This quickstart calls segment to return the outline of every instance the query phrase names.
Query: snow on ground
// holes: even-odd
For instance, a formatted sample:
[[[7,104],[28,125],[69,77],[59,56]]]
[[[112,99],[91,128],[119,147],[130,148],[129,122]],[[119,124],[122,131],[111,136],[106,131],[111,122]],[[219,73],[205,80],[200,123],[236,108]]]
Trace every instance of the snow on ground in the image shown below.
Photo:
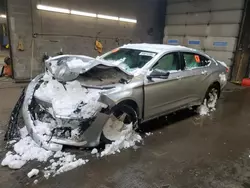
[[[86,159],[77,159],[75,154],[72,154],[68,152],[57,151],[57,152],[48,151],[43,148],[39,146],[34,142],[30,136],[25,136],[20,140],[13,145],[13,151],[7,152],[5,157],[2,161],[1,166],[7,166],[12,169],[19,169],[29,161],[36,160],[41,162],[45,162],[49,163],[47,167],[46,166],[43,171],[45,179],[51,177],[49,176],[54,176],[68,171],[85,164],[90,160]],[[136,143],[141,141],[142,137],[132,129],[132,124],[129,124],[122,132],[122,137],[118,140],[110,144],[106,145],[104,150],[99,153],[95,147],[91,152],[91,154],[95,154],[102,157],[108,155],[114,154],[122,149],[128,148],[130,147],[134,147]],[[26,175],[29,177],[33,177],[39,173],[39,169],[33,169]],[[25,134],[25,129],[21,131]]]
[[[26,175],[30,178],[32,178],[34,176],[38,175],[39,171],[38,169],[33,169]]]
[[[99,152],[98,151],[95,147],[91,152],[91,154],[95,154]]]
[[[204,104],[203,104],[198,107],[198,111],[199,115],[204,116],[209,114],[209,109],[204,101]]]
[[[30,136],[28,136],[23,138],[13,145],[13,151],[8,151],[5,158],[2,160],[1,165],[3,166],[7,166],[12,169],[19,169],[29,161],[34,160],[36,160],[42,162],[46,162],[51,155],[52,157],[53,152],[52,151],[48,151],[43,148],[39,146],[35,143]]]
[[[115,140],[117,141],[110,143],[112,144],[107,144],[105,145],[105,149],[101,152],[100,156],[102,157],[103,156],[114,154],[117,152],[120,152],[121,149],[125,149],[133,146],[137,143],[135,142],[139,142],[143,139],[142,138],[139,134],[134,131],[133,130],[133,126],[134,125],[130,124],[122,131],[122,135],[119,140]]]
[[[75,168],[82,165],[86,164],[88,162],[87,158],[86,160],[81,159],[76,159],[76,156],[73,154],[68,153],[70,152],[65,152],[57,151],[53,156],[54,159],[49,161],[50,163],[50,165],[44,168],[44,176],[47,180],[51,175],[53,176],[66,172]]]
[[[210,92],[209,97],[210,95],[210,101],[207,101],[207,99],[205,99],[203,104],[198,107],[197,112],[200,113],[198,114],[202,116],[209,115],[209,111],[210,112],[217,110],[215,108],[217,101],[218,97],[217,94],[211,94]]]
[[[146,134],[146,136],[154,135],[153,134],[152,132],[148,132],[144,134]]]

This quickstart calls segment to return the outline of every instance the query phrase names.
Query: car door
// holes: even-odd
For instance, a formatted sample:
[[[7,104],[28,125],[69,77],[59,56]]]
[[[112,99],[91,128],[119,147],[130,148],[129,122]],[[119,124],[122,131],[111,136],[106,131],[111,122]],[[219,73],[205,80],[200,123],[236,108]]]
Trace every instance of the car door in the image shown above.
[[[149,71],[158,70],[163,71],[167,71],[170,73],[167,79],[155,78],[149,79],[145,76],[144,83],[144,91],[145,95],[144,110],[144,116],[145,120],[150,119],[163,114],[176,108],[183,104],[182,100],[184,95],[183,91],[180,77],[182,72],[180,71],[181,67],[180,60],[180,52],[170,53],[165,55],[158,60],[155,64]]]
[[[207,58],[197,53],[183,52],[181,52],[181,56],[183,59],[184,64],[185,62],[184,69],[182,72],[183,88],[185,89],[186,97],[184,103],[189,104],[195,103],[196,102],[200,102],[203,98],[204,96],[200,95],[205,92],[203,92],[205,87],[207,87],[206,81],[208,77],[211,72],[211,70],[209,67],[211,61]]]

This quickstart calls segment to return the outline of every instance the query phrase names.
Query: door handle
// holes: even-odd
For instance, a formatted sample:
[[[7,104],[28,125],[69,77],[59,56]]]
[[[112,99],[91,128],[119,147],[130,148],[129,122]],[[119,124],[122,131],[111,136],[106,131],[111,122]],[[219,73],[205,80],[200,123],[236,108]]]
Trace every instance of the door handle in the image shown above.
[[[205,70],[200,73],[203,75],[207,75],[209,73]]]

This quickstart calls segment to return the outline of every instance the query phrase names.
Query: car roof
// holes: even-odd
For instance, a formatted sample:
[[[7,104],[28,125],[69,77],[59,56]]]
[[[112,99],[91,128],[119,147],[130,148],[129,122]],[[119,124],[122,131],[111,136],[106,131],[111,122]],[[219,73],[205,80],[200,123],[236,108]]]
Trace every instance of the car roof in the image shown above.
[[[121,48],[135,49],[140,50],[155,52],[157,53],[171,51],[182,51],[197,52],[201,52],[195,49],[189,48],[182,46],[178,45],[174,45],[158,44],[141,43],[137,43],[139,44],[127,44],[122,46]]]

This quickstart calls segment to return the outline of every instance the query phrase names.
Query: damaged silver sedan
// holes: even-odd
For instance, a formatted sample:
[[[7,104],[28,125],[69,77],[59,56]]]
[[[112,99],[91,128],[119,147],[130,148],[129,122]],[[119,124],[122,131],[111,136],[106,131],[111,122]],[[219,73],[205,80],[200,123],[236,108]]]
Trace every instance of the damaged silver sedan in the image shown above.
[[[226,77],[228,70],[226,65],[215,60],[202,52],[192,49],[180,46],[159,45],[151,44],[129,44],[113,50],[95,59],[87,56],[65,55],[58,56],[51,58],[46,61],[46,72],[34,78],[28,86],[24,93],[24,100],[22,106],[22,114],[25,124],[30,135],[38,144],[47,149],[52,150],[59,150],[65,145],[91,147],[97,146],[100,142],[109,143],[120,139],[122,130],[126,129],[127,125],[132,125],[133,129],[137,128],[138,124],[172,112],[187,107],[200,105],[204,103],[208,108],[214,108],[221,91],[227,82]]]

